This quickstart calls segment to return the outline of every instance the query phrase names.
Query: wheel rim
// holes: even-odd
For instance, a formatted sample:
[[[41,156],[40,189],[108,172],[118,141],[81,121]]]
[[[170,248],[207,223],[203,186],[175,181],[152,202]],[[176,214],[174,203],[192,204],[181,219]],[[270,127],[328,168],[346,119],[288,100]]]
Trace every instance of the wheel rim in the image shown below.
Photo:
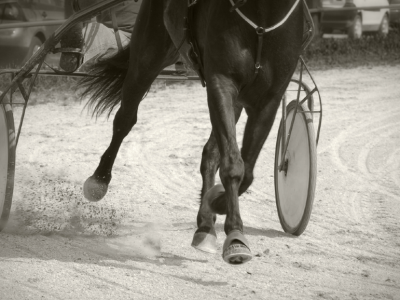
[[[279,217],[282,227],[286,232],[299,235],[304,231],[308,223],[311,213],[314,196],[316,179],[316,150],[314,133],[312,123],[312,119],[304,104],[299,109],[294,123],[285,159],[287,166],[287,170],[279,171],[279,166],[281,162],[282,142],[281,144],[282,130],[282,124],[279,129],[277,146],[275,156],[275,187],[276,201]],[[286,131],[286,136],[288,134],[294,113],[296,110],[296,101],[292,101],[287,108]]]
[[[2,214],[5,202],[7,185],[8,176],[9,154],[8,137],[7,122],[6,113],[2,104],[0,104],[0,218]]]

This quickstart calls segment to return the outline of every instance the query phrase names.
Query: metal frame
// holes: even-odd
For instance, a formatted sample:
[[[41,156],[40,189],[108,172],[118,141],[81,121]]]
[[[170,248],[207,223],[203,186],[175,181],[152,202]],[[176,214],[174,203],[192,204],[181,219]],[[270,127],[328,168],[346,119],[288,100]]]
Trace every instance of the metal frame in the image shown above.
[[[316,139],[316,145],[318,145],[320,134],[322,122],[323,112],[322,105],[322,101],[320,93],[316,83],[307,66],[302,56],[301,55],[299,59],[300,67],[300,78],[296,79],[292,78],[290,81],[298,85],[296,101],[297,101],[296,112],[293,117],[291,123],[289,130],[288,135],[282,134],[282,145],[281,162],[279,166],[279,171],[284,171],[285,165],[285,157],[293,128],[293,125],[296,118],[297,113],[306,113],[298,109],[302,104],[308,101],[309,112],[314,116],[314,114],[319,114],[318,125]],[[286,104],[286,94],[282,100],[282,128],[284,134],[286,132],[286,123],[285,121],[287,117]],[[303,74],[306,73],[312,81],[314,88],[310,89],[307,84],[303,80]],[[314,110],[314,95],[316,92],[318,96],[319,110]],[[300,99],[300,94],[303,90],[306,94],[305,98]]]

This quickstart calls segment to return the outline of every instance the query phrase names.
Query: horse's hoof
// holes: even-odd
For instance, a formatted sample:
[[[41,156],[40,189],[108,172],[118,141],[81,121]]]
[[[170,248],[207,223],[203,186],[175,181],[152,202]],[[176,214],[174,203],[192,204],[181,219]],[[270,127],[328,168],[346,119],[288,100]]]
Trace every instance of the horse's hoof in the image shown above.
[[[208,204],[208,205],[211,204],[211,203],[225,192],[225,190],[222,184],[217,184],[215,185],[207,191],[203,197],[204,202]]]
[[[196,232],[193,237],[193,240],[191,246],[198,250],[209,253],[215,253],[217,252],[216,239],[218,239],[214,235],[204,232]]]
[[[247,262],[251,260],[252,256],[247,239],[244,236],[239,230],[232,230],[228,235],[224,243],[223,248],[223,252],[222,256],[225,262],[232,264],[242,264]]]
[[[92,176],[85,181],[83,189],[84,196],[87,200],[91,201],[96,202],[100,200],[104,197],[107,192],[108,188],[107,184],[98,180]]]

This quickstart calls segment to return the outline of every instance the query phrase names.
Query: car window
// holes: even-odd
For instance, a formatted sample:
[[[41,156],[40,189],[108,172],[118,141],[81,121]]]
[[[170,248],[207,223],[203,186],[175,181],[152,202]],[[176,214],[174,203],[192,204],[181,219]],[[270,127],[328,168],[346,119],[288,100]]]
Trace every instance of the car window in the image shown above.
[[[1,22],[6,21],[21,21],[23,20],[23,16],[21,12],[18,8],[17,6],[12,3],[3,3],[5,4],[0,4],[0,16]]]

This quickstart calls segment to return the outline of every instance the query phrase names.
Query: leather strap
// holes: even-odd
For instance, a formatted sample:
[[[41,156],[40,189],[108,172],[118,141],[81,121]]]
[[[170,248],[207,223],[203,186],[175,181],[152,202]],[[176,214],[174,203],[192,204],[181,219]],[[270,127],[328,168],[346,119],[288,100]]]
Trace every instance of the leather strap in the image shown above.
[[[296,1],[291,8],[284,18],[279,22],[273,26],[263,29],[265,34],[266,33],[272,31],[284,24],[291,15],[300,2],[301,0],[296,0]],[[234,9],[239,15],[242,19],[243,19],[251,26],[255,29],[259,28],[259,26],[257,25],[248,18],[237,8],[235,9]],[[229,0],[232,5],[232,7],[235,7],[235,4],[233,0]],[[304,1],[304,0],[301,1],[305,2]]]

